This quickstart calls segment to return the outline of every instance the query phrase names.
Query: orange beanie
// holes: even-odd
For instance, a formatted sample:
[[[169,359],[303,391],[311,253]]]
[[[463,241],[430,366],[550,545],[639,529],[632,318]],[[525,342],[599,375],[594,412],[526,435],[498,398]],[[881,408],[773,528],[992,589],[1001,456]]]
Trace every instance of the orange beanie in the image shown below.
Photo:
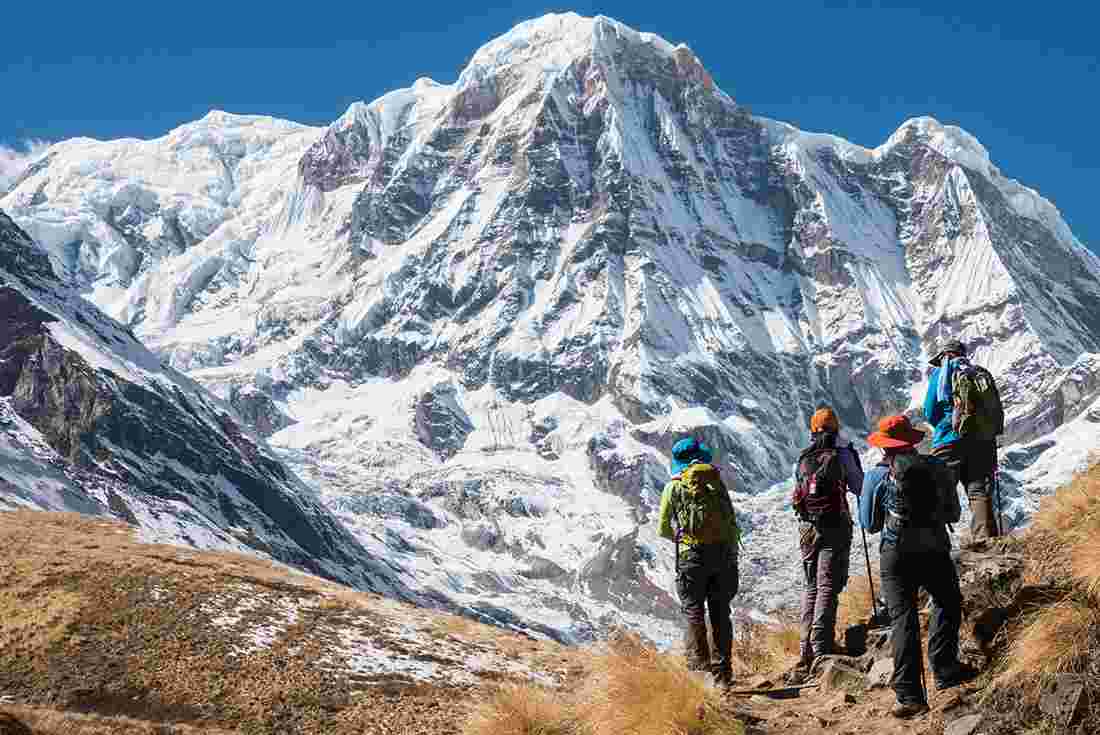
[[[817,410],[813,415],[811,419],[810,426],[811,433],[826,432],[836,433],[839,432],[839,422],[837,416],[831,408],[824,407]]]

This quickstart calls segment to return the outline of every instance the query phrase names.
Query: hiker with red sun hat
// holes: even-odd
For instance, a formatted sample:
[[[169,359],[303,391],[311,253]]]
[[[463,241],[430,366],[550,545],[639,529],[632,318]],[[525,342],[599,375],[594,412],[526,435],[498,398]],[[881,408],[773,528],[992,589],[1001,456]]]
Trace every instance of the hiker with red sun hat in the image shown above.
[[[871,533],[880,532],[880,569],[883,592],[893,626],[892,639],[894,666],[892,684],[897,700],[892,713],[897,718],[909,718],[928,711],[918,613],[918,590],[923,587],[932,598],[933,607],[929,622],[928,654],[937,689],[943,690],[973,678],[977,672],[958,661],[962,600],[957,571],[950,555],[951,543],[946,526],[959,520],[961,511],[953,474],[942,460],[917,453],[917,446],[924,438],[924,432],[914,428],[906,416],[896,415],[880,420],[877,431],[868,436],[868,443],[883,450],[883,459],[866,473],[860,504],[860,524]]]

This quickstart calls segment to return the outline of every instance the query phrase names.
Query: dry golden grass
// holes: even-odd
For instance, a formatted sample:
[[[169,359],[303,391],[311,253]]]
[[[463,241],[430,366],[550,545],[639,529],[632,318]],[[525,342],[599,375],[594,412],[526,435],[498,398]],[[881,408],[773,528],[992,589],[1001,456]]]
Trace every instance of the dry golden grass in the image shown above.
[[[563,694],[531,684],[513,684],[503,685],[473,712],[465,723],[463,731],[464,735],[574,735],[581,732],[580,725],[570,704]]]
[[[1091,467],[1053,495],[1042,500],[1039,512],[1035,515],[1034,524],[1038,532],[1035,547],[1045,572],[1067,571],[1090,595],[1100,600],[1100,545],[1095,541],[1100,535],[1100,457],[1093,456]]]
[[[1041,500],[1040,509],[1035,515],[1033,521],[1035,527],[1057,534],[1067,540],[1091,534],[1100,529],[1100,466],[1094,462],[1092,467],[1052,495]]]
[[[688,671],[681,657],[658,652],[632,636],[620,636],[603,651],[592,654],[580,684],[567,693],[551,692],[533,685],[505,687],[477,707],[466,721],[464,735],[680,735],[743,735],[743,727],[721,703],[719,690],[708,684],[700,674]]]
[[[873,611],[871,581],[866,575],[858,575],[850,577],[847,585],[838,598],[837,623],[837,631],[841,633],[849,626],[867,622],[871,618]],[[876,574],[873,578],[873,586],[876,594],[881,597],[881,581]]]
[[[741,676],[749,674],[769,673],[788,669],[796,663],[799,657],[800,639],[800,629],[797,621],[793,619],[782,619],[778,624],[766,624],[745,619],[738,621],[733,646],[733,661],[736,675]]]
[[[1043,608],[1026,624],[1011,643],[1008,663],[998,679],[1002,682],[1059,673],[1079,673],[1086,670],[1090,656],[1094,651],[1100,631],[1100,613],[1090,605],[1071,599],[1066,600]]]
[[[1100,602],[1100,544],[1095,537],[1090,539],[1081,539],[1072,544],[1069,550],[1071,570],[1074,578],[1084,586],[1088,594],[1096,600]]]

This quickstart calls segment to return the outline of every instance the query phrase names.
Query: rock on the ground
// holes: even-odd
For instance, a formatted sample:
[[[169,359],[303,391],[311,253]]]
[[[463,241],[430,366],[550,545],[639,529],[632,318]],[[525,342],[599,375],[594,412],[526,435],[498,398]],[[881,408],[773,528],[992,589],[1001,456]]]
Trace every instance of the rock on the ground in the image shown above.
[[[819,686],[823,692],[835,691],[863,691],[866,687],[865,675],[859,669],[836,660],[830,660],[822,667]]]
[[[945,735],[972,735],[977,729],[982,721],[982,715],[978,714],[970,714],[962,717],[945,726]]]
[[[869,687],[874,688],[879,688],[889,686],[893,672],[893,660],[886,657],[875,662],[867,676],[867,682]]]
[[[1054,719],[1059,726],[1070,726],[1079,716],[1085,700],[1086,678],[1080,675],[1068,674],[1058,674],[1052,683],[1044,692],[1040,701],[1040,709],[1046,714]]]

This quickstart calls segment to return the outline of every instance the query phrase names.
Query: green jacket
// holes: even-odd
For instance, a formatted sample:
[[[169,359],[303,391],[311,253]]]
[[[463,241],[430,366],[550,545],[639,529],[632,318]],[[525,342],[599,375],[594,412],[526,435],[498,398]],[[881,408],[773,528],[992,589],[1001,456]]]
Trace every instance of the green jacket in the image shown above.
[[[679,477],[675,477],[666,484],[663,490],[659,508],[658,531],[660,536],[669,540],[676,541],[675,514],[673,498]],[[741,533],[736,520],[736,516],[732,516],[730,524],[728,543],[739,546]],[[679,541],[686,546],[692,546],[701,543],[689,534],[682,534]]]

